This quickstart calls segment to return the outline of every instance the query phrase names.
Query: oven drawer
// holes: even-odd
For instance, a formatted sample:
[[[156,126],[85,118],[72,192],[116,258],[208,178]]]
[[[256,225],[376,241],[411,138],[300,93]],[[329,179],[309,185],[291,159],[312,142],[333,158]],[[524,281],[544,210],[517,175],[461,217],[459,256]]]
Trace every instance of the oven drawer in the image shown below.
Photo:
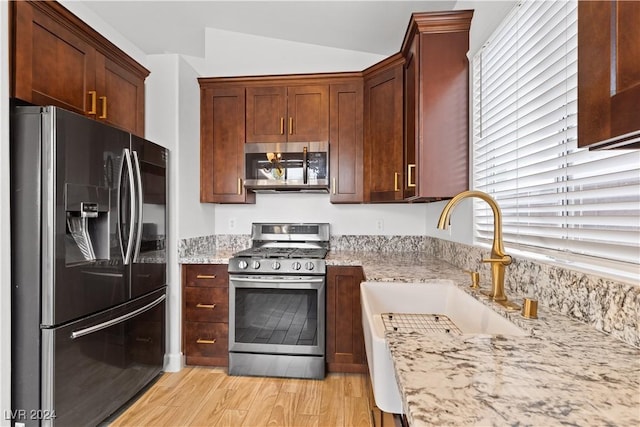
[[[186,320],[192,322],[228,322],[228,288],[219,288],[185,287],[185,296],[184,307]]]
[[[183,265],[184,273],[184,286],[191,287],[228,287],[228,266],[225,264],[194,264],[192,265]]]
[[[228,324],[220,322],[214,323],[192,322],[185,322],[185,330],[184,353],[189,357],[228,357]]]

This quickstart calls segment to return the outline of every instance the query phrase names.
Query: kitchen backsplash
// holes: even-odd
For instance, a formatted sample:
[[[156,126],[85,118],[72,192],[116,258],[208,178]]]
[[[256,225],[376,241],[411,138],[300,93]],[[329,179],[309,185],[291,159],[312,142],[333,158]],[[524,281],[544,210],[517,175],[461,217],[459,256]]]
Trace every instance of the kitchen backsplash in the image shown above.
[[[507,267],[505,277],[507,291],[536,298],[541,305],[593,326],[596,330],[609,334],[636,347],[640,347],[640,286],[514,256],[513,263]],[[480,261],[489,255],[490,249],[471,246],[431,237],[417,236],[342,235],[331,236],[330,245],[332,251],[406,252],[423,252],[444,260],[465,270],[480,271],[482,283],[487,288],[490,281],[490,266]],[[250,235],[217,235],[182,240],[179,245],[179,256],[199,254],[220,250],[241,250],[251,245]]]

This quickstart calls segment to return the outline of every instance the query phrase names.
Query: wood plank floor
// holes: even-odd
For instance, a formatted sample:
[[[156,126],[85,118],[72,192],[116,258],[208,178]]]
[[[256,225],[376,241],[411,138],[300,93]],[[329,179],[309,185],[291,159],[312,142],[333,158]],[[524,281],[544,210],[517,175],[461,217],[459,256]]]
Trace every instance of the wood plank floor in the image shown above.
[[[310,380],[229,376],[223,368],[186,367],[177,373],[164,373],[156,383],[112,423],[109,427],[134,426],[263,426],[372,427],[366,385],[366,377],[362,374],[328,374],[324,380]]]

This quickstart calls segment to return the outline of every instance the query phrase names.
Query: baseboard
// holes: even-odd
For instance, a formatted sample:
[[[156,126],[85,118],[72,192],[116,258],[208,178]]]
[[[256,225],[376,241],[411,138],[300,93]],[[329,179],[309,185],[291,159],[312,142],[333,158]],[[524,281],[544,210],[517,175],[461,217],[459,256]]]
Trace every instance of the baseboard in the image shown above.
[[[184,364],[184,357],[182,353],[176,353],[172,354],[166,353],[164,359],[164,372],[179,372],[183,368]]]

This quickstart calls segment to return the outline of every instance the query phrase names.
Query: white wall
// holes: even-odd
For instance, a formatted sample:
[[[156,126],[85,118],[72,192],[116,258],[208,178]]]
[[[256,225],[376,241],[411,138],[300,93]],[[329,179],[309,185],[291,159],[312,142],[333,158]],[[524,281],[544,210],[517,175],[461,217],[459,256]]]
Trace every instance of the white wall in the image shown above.
[[[0,426],[10,426],[10,421],[6,419],[5,412],[11,409],[11,396],[10,392],[11,378],[11,303],[10,268],[11,264],[10,243],[10,215],[9,202],[10,198],[9,173],[9,78],[8,65],[9,61],[8,42],[8,2],[0,0],[0,139],[0,201],[0,237],[0,289]]]
[[[168,250],[168,289],[167,356],[165,362],[165,371],[178,371],[181,366],[181,299],[180,272],[178,264],[178,239],[202,235],[214,234],[214,206],[210,204],[200,204],[199,199],[199,91],[195,71],[177,55],[150,55],[147,59],[147,65],[151,73],[146,82],[146,114],[145,127],[146,138],[166,147],[170,150],[168,171],[169,183],[168,205],[169,231],[167,244]]]

